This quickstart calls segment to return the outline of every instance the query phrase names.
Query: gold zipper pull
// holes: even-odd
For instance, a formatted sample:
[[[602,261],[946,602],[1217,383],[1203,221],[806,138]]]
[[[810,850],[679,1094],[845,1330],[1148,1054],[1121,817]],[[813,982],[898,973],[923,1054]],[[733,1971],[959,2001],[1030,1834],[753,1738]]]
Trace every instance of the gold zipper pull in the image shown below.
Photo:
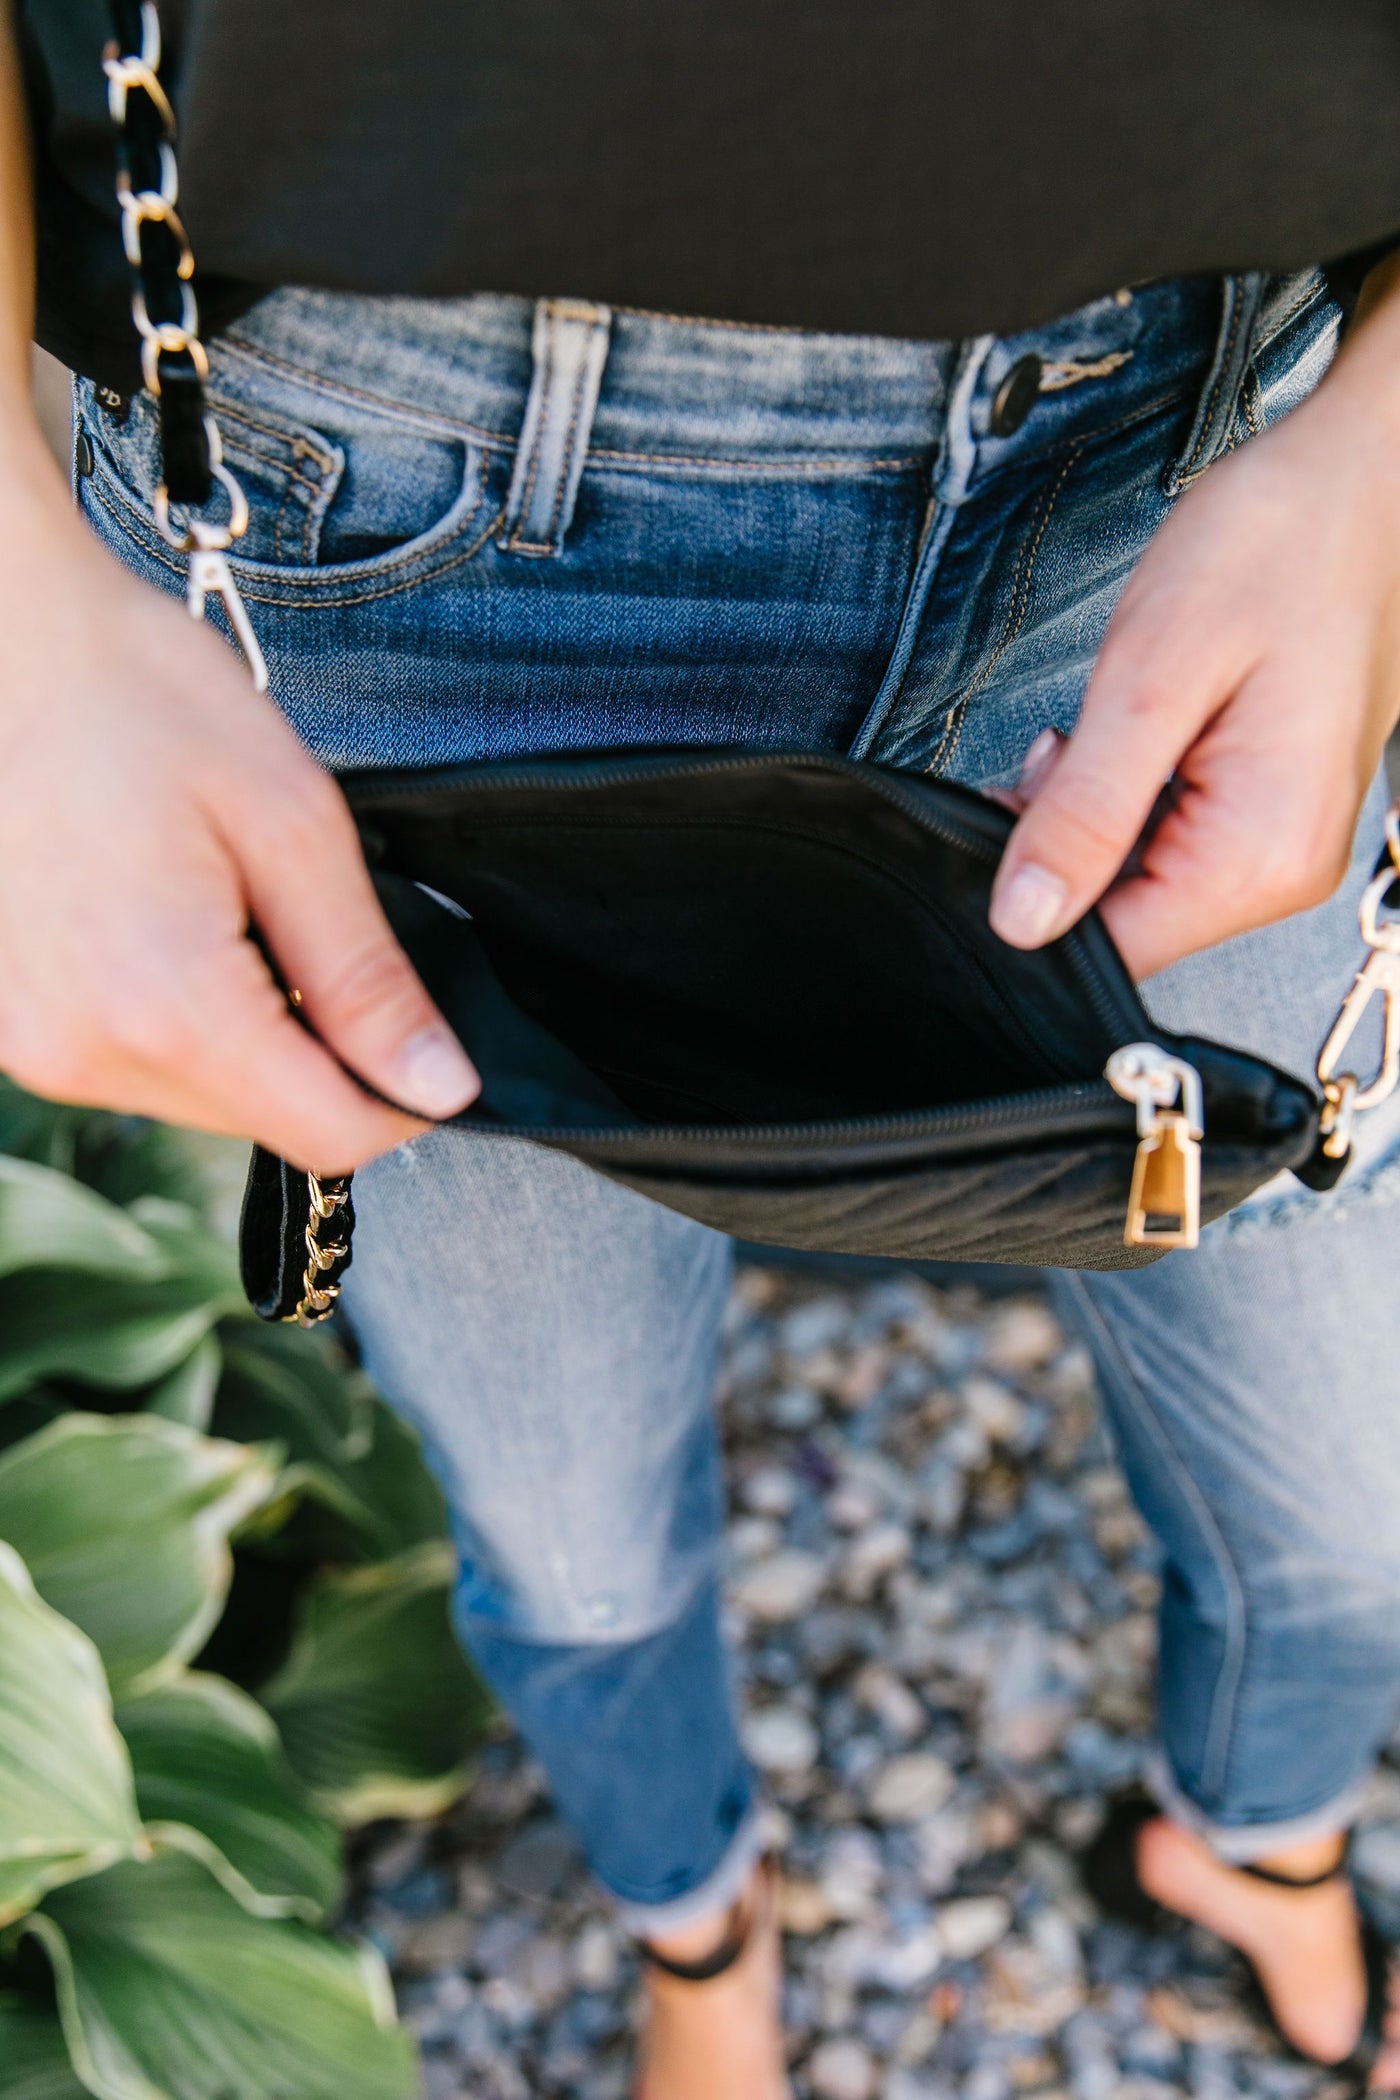
[[[1200,1075],[1193,1066],[1150,1043],[1137,1043],[1120,1048],[1109,1060],[1104,1074],[1116,1092],[1136,1105],[1138,1138],[1123,1241],[1130,1247],[1195,1248],[1199,1242],[1201,1146],[1203,1138],[1203,1099]]]

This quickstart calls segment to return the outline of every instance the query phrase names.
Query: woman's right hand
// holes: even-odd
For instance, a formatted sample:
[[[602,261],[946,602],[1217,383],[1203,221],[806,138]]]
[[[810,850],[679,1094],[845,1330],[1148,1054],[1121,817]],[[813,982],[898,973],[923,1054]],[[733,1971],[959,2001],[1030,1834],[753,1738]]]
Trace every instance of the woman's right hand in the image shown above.
[[[6,448],[0,475],[0,634],[5,638],[0,708],[0,1069],[40,1094],[255,1138],[304,1168],[343,1173],[416,1132],[422,1124],[371,1099],[337,1061],[428,1120],[460,1111],[480,1090],[476,1073],[397,944],[375,897],[347,804],[218,634],[121,569],[77,517],[36,435]],[[316,1035],[298,1025],[247,930],[254,919]]]

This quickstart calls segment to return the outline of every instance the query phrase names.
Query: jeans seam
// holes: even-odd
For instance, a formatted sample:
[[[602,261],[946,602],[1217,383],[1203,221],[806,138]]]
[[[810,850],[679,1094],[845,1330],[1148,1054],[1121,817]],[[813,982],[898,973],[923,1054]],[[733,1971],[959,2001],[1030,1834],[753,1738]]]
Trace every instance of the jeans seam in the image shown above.
[[[865,759],[900,702],[928,604],[956,519],[956,508],[930,494],[914,552],[909,579],[899,611],[889,655],[875,695],[850,746],[848,756]]]
[[[613,312],[638,318],[656,320],[688,326],[711,328],[762,335],[804,335],[812,332],[801,324],[761,324],[717,317],[699,316],[626,305],[614,305]]]
[[[282,372],[331,399],[341,397],[419,424],[436,433],[462,434],[477,440],[484,448],[512,453],[519,437],[465,420],[441,416],[342,380],[331,380],[311,367],[303,367],[229,334],[220,339],[238,357]],[[640,452],[591,446],[590,458],[653,465],[676,465],[717,472],[736,466],[761,472],[800,474],[812,470],[837,471],[909,470],[923,465],[926,454],[916,453],[893,457],[822,457],[809,461],[796,454],[776,461],[746,458],[732,460],[721,456]]]
[[[1315,300],[1330,298],[1325,279],[1321,282],[1310,281],[1305,289],[1298,294],[1291,305],[1272,325],[1267,334],[1258,333],[1251,344],[1251,361],[1262,352],[1271,348],[1292,320]]]
[[[297,502],[295,492],[300,490],[313,500],[325,494],[324,486],[299,473],[280,459],[249,441],[239,430],[227,441],[226,449],[229,462],[236,466],[241,458],[276,475],[282,484],[282,493],[273,524],[273,544],[278,562],[286,563],[285,534],[290,513],[294,507],[299,515],[300,548],[303,565],[309,565],[311,557],[311,530],[313,513],[310,502]],[[279,435],[262,425],[248,425],[272,436]],[[217,414],[221,429],[229,411],[222,410]],[[247,420],[234,415],[231,420],[242,423]],[[335,463],[328,459],[324,462],[328,468]]]
[[[1021,456],[1013,455],[990,468],[969,491],[967,502],[975,502],[989,489],[1009,476],[1024,475],[1031,469],[1062,459],[1067,452],[1079,453],[1104,438],[1115,436],[1171,406],[1190,391],[1179,382],[1107,422],[1095,425],[1088,430],[1074,429],[1037,451]]]
[[[362,604],[405,592],[426,581],[433,580],[475,558],[503,524],[504,511],[497,511],[468,546],[443,562],[431,561],[424,575],[410,575],[380,589],[373,589],[348,595],[334,595],[335,584],[327,584],[324,593],[288,586],[286,593],[259,592],[238,577],[239,596],[247,603],[263,604],[290,610],[332,610]],[[129,531],[147,554],[181,580],[187,572],[158,544],[133,504],[130,517],[124,517],[95,476],[89,478],[93,496],[116,525]],[[423,559],[415,554],[394,558],[400,567]]]
[[[1076,445],[1063,460],[1047,492],[1042,492],[1040,515],[1029,542],[1021,546],[1014,575],[1011,598],[1001,635],[974,679],[949,710],[938,747],[924,772],[939,777],[954,760],[970,703],[986,685],[996,667],[1024,626],[1040,547],[1063,488],[1085,446]]]
[[[221,336],[218,348],[230,351],[235,357],[285,374],[312,391],[330,399],[345,399],[437,434],[466,435],[488,449],[515,452],[518,436],[463,419],[443,415],[325,374],[280,357],[232,333]]]
[[[294,460],[307,453],[317,461],[322,473],[328,473],[335,464],[334,453],[314,445],[302,432],[283,429],[258,420],[241,403],[216,398],[210,403],[216,419],[221,425],[227,419],[289,448]],[[278,467],[292,478],[305,481],[308,487],[318,493],[318,484],[307,477],[299,474],[297,468],[260,451],[249,441],[243,440],[244,449]]]
[[[816,475],[857,476],[878,471],[907,472],[925,467],[927,454],[913,453],[901,457],[819,456],[784,455],[773,459],[698,455],[634,452],[593,445],[589,451],[590,464],[604,462],[620,473],[633,467],[669,467],[719,475],[738,472],[796,479]]]
[[[1209,391],[1200,418],[1196,441],[1180,471],[1180,478],[1183,483],[1200,471],[1199,462],[1209,439],[1218,400],[1230,366],[1244,308],[1244,303],[1236,282],[1231,279],[1230,292],[1232,304],[1229,330],[1224,344],[1217,355]]]
[[[1077,1273],[1068,1272],[1063,1280],[1118,1371],[1126,1397],[1160,1453],[1165,1468],[1196,1519],[1202,1537],[1222,1583],[1226,1599],[1225,1649],[1211,1701],[1200,1780],[1202,1791],[1217,1801],[1226,1783],[1234,1737],[1237,1706],[1245,1668],[1248,1639],[1248,1604],[1245,1589],[1229,1547],[1191,1472],[1179,1456],[1130,1359]]]

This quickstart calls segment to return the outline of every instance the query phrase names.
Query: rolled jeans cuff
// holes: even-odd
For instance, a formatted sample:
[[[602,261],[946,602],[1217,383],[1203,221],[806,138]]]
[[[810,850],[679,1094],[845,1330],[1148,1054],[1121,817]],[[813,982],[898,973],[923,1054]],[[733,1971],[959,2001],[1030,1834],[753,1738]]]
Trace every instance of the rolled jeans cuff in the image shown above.
[[[1240,1825],[1223,1824],[1213,1820],[1181,1790],[1162,1751],[1152,1751],[1143,1772],[1146,1786],[1167,1816],[1205,1840],[1220,1860],[1231,1865],[1245,1865],[1318,1838],[1347,1830],[1356,1820],[1367,1792],[1368,1778],[1364,1775],[1323,1805],[1291,1817]]]
[[[616,1913],[624,1928],[636,1938],[652,1940],[689,1929],[693,1925],[728,1911],[744,1888],[766,1844],[766,1818],[761,1803],[752,1803],[720,1861],[696,1888],[660,1904],[642,1904],[613,1897]]]

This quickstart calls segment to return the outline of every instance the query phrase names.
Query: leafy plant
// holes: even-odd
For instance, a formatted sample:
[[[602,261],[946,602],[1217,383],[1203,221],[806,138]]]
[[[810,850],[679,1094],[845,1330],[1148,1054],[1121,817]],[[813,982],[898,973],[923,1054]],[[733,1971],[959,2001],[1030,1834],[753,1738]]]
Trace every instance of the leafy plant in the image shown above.
[[[415,1437],[331,1343],[293,1329],[260,1327],[244,1309],[232,1253],[201,1215],[198,1177],[179,1139],[144,1122],[51,1107],[0,1084],[0,1554],[0,2091],[17,2100],[409,2100],[417,2075],[379,1956],[330,1930],[342,1895],[342,1828],[380,1816],[432,1813],[460,1790],[487,1708],[452,1633],[446,1510]]]

